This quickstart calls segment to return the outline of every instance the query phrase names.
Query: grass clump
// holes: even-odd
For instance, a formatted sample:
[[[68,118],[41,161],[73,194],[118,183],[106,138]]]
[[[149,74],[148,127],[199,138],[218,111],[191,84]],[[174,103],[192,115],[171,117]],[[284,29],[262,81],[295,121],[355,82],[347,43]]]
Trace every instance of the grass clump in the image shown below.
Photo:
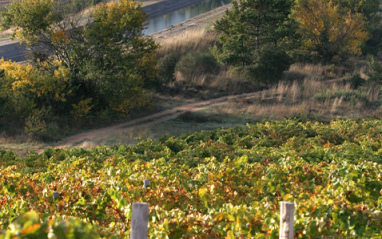
[[[367,93],[361,91],[349,90],[338,90],[340,91],[334,90],[326,90],[318,93],[313,96],[314,99],[321,102],[330,101],[339,98],[344,101],[346,102],[350,102],[354,104],[361,102],[365,102],[364,103],[368,102],[368,97]]]

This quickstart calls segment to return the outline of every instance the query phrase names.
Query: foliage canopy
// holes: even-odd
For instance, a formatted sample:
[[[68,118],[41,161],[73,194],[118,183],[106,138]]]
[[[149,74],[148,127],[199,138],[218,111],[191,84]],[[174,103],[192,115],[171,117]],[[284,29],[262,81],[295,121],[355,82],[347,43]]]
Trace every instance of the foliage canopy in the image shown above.
[[[65,15],[59,8],[59,2],[48,0],[24,0],[11,2],[3,16],[5,26],[14,27],[14,36],[27,43],[33,53],[35,61],[33,65],[25,66],[18,66],[14,63],[1,62],[1,68],[6,76],[1,79],[1,84],[5,86],[0,91],[1,101],[5,102],[3,107],[18,107],[25,104],[30,110],[12,110],[14,116],[22,121],[34,109],[48,111],[54,115],[64,115],[70,113],[73,117],[82,118],[102,112],[115,112],[126,116],[133,109],[141,107],[148,103],[145,90],[156,80],[156,57],[155,52],[157,45],[150,37],[143,35],[146,16],[141,7],[132,1],[126,0],[105,4],[101,3],[92,10],[88,19]],[[19,91],[26,92],[16,99],[23,104],[13,102],[12,97]],[[55,83],[51,84],[44,77],[48,75],[54,78]],[[52,96],[42,99],[49,92],[55,92]],[[55,99],[55,94],[60,96],[60,104]],[[56,73],[58,68],[61,72],[65,72],[65,76]],[[29,82],[40,82],[40,86]],[[23,112],[23,116],[16,112]]]
[[[258,55],[262,52],[266,52],[270,53],[269,49],[273,48],[278,52],[283,51],[285,40],[293,34],[291,30],[292,26],[290,23],[289,15],[291,10],[292,1],[280,0],[273,1],[269,0],[241,0],[239,1],[234,1],[232,10],[226,12],[226,14],[222,19],[215,22],[215,28],[219,34],[219,43],[213,49],[213,53],[221,63],[243,68],[249,67],[260,64]],[[287,67],[275,67],[280,71],[271,79],[267,78],[262,80],[269,83],[269,80],[278,80],[282,72],[289,68],[289,61],[280,60],[282,63],[278,62],[278,59],[270,57],[273,65],[287,65]],[[262,74],[261,68],[252,67],[252,72],[257,72],[252,76],[256,77]],[[267,48],[267,50],[262,49]]]
[[[365,16],[360,12],[355,11],[357,7],[352,4],[348,7],[355,7],[352,9],[345,7],[347,4],[340,5],[341,1],[327,1],[305,0],[298,0],[294,8],[294,15],[299,24],[299,31],[303,39],[305,48],[315,52],[320,56],[325,63],[329,62],[336,56],[345,56],[351,54],[361,54],[361,46],[368,38],[368,34],[366,26]]]

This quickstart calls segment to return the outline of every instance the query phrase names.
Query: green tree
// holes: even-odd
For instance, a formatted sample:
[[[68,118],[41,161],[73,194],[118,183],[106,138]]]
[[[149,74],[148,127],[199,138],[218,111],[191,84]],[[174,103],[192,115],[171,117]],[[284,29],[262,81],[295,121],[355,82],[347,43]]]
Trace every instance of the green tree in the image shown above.
[[[129,0],[123,0],[116,3],[101,4],[96,7],[91,18],[93,23],[84,28],[84,43],[77,46],[74,50],[75,61],[78,69],[78,73],[77,80],[90,87],[92,92],[91,97],[98,102],[101,106],[110,107],[122,113],[128,113],[128,109],[140,106],[146,103],[142,89],[147,85],[146,83],[155,79],[156,73],[156,56],[155,52],[157,45],[151,38],[143,35],[142,31],[145,26],[146,15],[143,11],[140,6]]]
[[[48,32],[52,25],[57,22],[63,19],[53,11],[54,7],[54,2],[50,0],[38,0],[34,1],[28,0],[22,1],[14,1],[7,7],[6,11],[2,13],[1,20],[2,28],[16,27],[13,33],[13,37],[16,37],[22,41],[26,41],[30,45],[35,44],[39,41],[39,36],[44,32]]]
[[[349,9],[354,13],[361,13],[365,16],[369,23],[373,23],[373,19],[374,21],[377,16],[379,11],[379,0],[331,0],[334,4],[339,6],[339,8],[344,9]]]
[[[289,18],[293,1],[285,0],[241,0],[238,2],[234,0],[232,10],[226,12],[226,14],[222,19],[217,21],[214,25],[219,34],[218,38],[219,42],[213,49],[213,53],[219,62],[237,67],[244,68],[258,64],[259,56],[265,52],[271,53],[269,50],[261,50],[271,45],[277,51],[284,49],[286,40],[293,35],[293,26]],[[252,72],[256,69],[260,70],[260,68],[252,67]],[[260,76],[262,73],[257,73],[252,76]]]
[[[83,19],[72,16],[65,17],[64,12],[60,11],[59,3],[51,0],[24,0],[13,2],[4,15],[5,25],[15,27],[15,36],[27,42],[36,56],[40,57],[39,61],[53,62],[57,60],[63,63],[69,70],[71,74],[70,82],[72,94],[64,111],[71,111],[74,107],[76,111],[75,115],[83,115],[78,109],[97,111],[106,110],[116,111],[127,114],[131,108],[139,107],[147,103],[144,90],[155,78],[156,74],[155,68],[156,64],[155,50],[157,46],[151,37],[144,36],[142,32],[145,27],[146,16],[140,5],[130,0],[122,0],[116,3],[100,4],[91,11],[90,18]],[[24,7],[31,5],[31,10]]]
[[[365,25],[367,30],[369,34],[369,38],[362,47],[362,51],[364,55],[371,54],[376,55],[382,51],[382,28],[381,15],[380,13],[381,9],[379,6],[379,0],[366,0],[368,1],[363,0],[353,1],[349,0],[345,1],[346,0],[341,0],[348,4],[348,9],[352,9],[350,10],[361,13],[365,16],[366,23]]]
[[[291,63],[291,59],[287,53],[283,50],[279,48],[276,48],[270,45],[266,45],[256,52],[254,61],[255,63],[248,68],[249,72],[255,77],[253,78],[269,83],[274,83],[283,76],[283,72],[289,69]]]

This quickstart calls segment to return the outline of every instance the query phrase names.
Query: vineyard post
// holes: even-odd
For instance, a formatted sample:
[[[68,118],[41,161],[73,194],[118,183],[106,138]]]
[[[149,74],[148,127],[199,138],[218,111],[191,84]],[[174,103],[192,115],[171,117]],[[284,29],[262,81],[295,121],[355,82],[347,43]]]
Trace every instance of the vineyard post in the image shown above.
[[[148,217],[149,207],[147,203],[135,202],[137,203],[133,203],[132,212],[131,227],[130,238],[133,239],[146,239],[148,235]]]
[[[53,200],[54,202],[58,199],[59,195],[60,194],[56,191],[54,191],[53,194]]]
[[[294,213],[295,207],[293,202],[290,202],[282,201],[280,207],[280,226],[279,239],[293,239],[294,229]]]
[[[145,179],[144,182],[144,188],[150,187],[149,186],[149,179]]]
[[[57,189],[58,188],[54,187],[53,198],[53,202],[55,202],[59,200],[59,192],[58,194]],[[60,205],[61,204],[57,203],[57,211],[60,211],[61,210]]]

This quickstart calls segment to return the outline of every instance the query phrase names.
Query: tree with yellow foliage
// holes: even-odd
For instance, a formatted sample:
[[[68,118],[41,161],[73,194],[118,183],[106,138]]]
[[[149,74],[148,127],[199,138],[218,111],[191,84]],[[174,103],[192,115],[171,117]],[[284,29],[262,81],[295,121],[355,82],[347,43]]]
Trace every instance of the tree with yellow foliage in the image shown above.
[[[303,47],[307,50],[316,53],[321,58],[324,63],[331,62],[334,57],[342,57],[351,54],[356,55],[361,53],[361,47],[368,38],[368,33],[366,27],[366,22],[364,17],[361,13],[351,10],[353,9],[341,8],[340,6],[332,1],[322,0],[298,0],[295,5],[293,13],[299,25],[299,31],[303,39]]]
[[[47,131],[46,119],[53,115],[61,115],[66,113],[61,111],[66,109],[67,101],[72,95],[72,90],[70,86],[70,73],[67,68],[59,62],[43,63],[38,63],[36,66],[32,65],[20,64],[13,62],[0,59],[0,67],[2,74],[0,74],[0,118],[5,125],[9,124],[23,128],[22,125],[25,125],[25,132],[32,136],[40,136]]]
[[[60,62],[70,71],[70,83],[72,90],[69,105],[73,106],[77,111],[71,115],[83,116],[81,112],[77,112],[80,108],[84,111],[116,111],[125,115],[133,108],[137,108],[146,104],[145,89],[149,87],[149,83],[156,79],[156,51],[157,45],[152,38],[143,35],[147,15],[142,9],[141,5],[131,0],[121,0],[116,2],[102,3],[91,9],[89,16],[86,20],[71,16],[66,16],[59,7],[60,1],[46,0],[22,0],[12,2],[2,16],[2,24],[6,27],[14,27],[15,31],[14,36],[26,42],[39,58],[37,61]]]

